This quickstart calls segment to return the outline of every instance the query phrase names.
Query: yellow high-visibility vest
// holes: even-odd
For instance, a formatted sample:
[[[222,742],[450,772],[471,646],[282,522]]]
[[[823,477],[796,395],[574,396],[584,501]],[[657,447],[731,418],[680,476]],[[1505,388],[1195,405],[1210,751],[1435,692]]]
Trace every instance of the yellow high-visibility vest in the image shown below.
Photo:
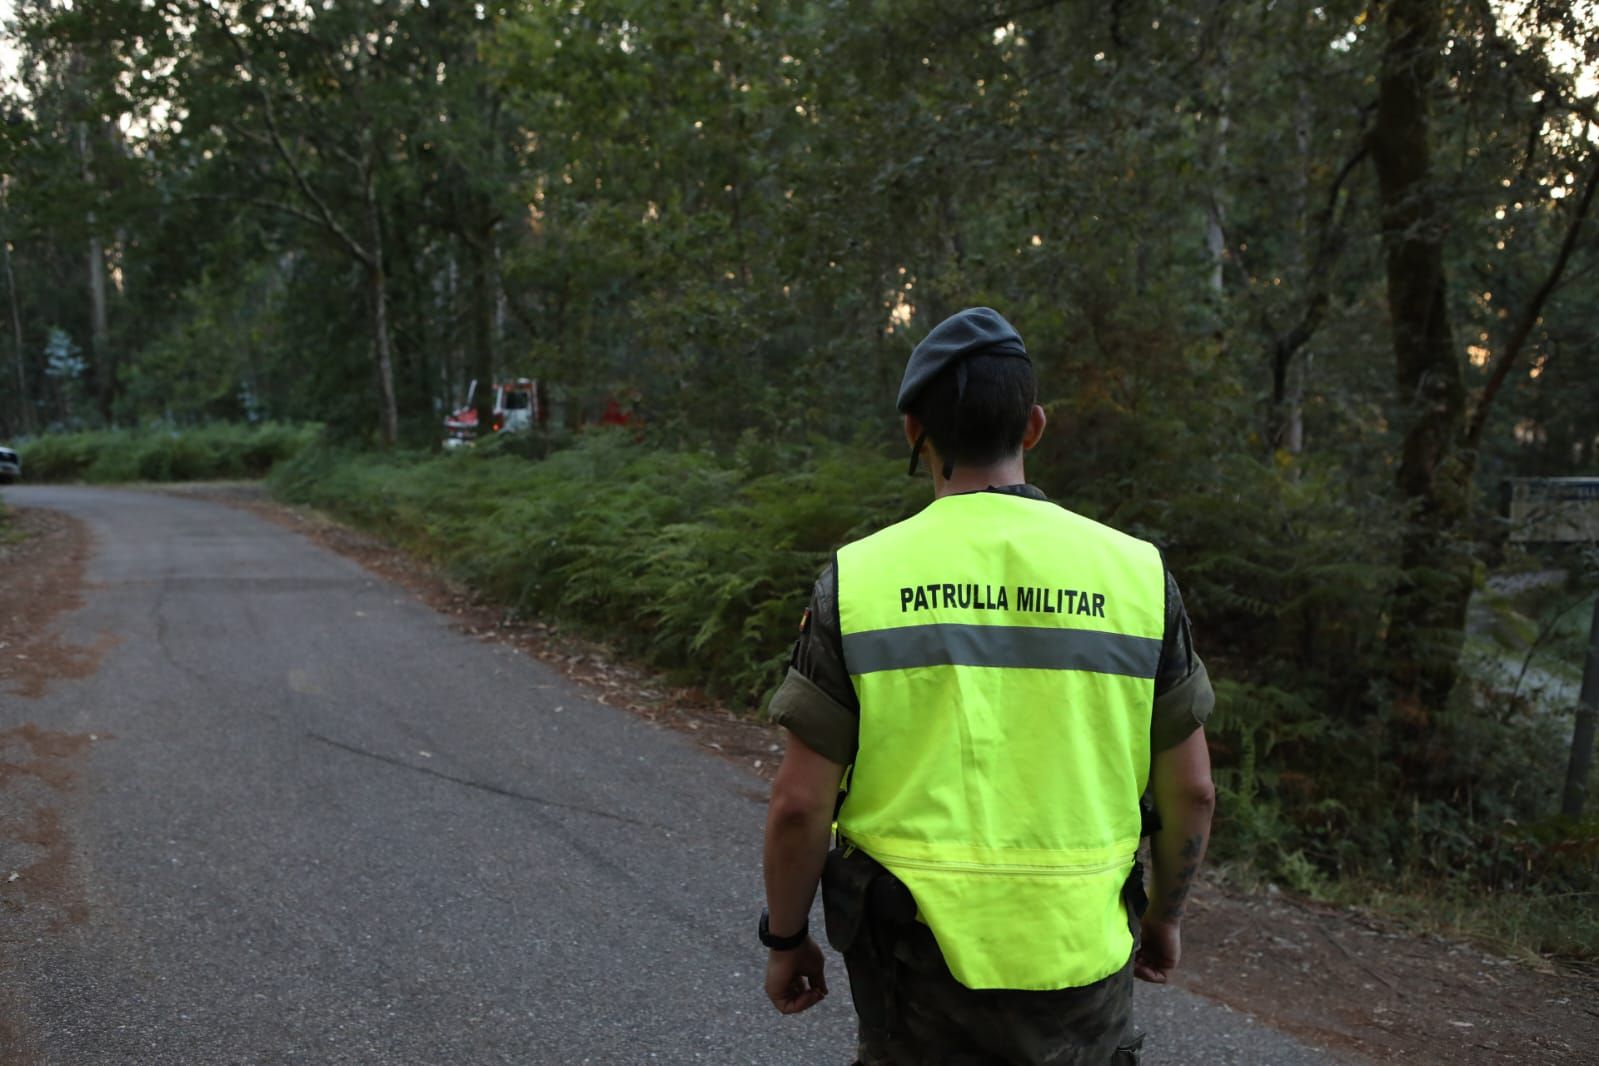
[[[1140,838],[1139,799],[1147,785],[1154,682],[1165,627],[1164,565],[1155,547],[1043,500],[981,491],[939,498],[914,517],[843,548],[836,558],[843,655],[861,705],[859,743],[838,830],[906,883],[956,979],[968,987],[1044,990],[1088,985],[1119,970],[1132,951],[1121,894]]]

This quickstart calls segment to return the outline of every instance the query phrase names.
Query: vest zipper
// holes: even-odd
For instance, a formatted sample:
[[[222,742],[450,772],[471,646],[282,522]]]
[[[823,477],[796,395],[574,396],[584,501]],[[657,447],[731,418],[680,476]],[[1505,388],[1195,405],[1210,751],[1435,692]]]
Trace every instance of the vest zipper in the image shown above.
[[[935,871],[944,870],[958,870],[989,874],[1058,877],[1088,876],[1117,870],[1126,864],[1128,860],[1108,860],[1096,863],[1056,866],[1038,866],[1019,864],[988,864],[955,860],[943,861],[900,858],[896,856],[888,856],[884,866],[897,865],[910,868]]]

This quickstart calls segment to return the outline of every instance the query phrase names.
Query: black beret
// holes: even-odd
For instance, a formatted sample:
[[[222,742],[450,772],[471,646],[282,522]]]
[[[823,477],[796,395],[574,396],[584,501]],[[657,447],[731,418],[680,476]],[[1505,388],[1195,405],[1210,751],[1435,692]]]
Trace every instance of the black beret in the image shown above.
[[[941,322],[915,348],[907,364],[898,395],[897,410],[906,412],[922,389],[941,371],[967,357],[978,354],[1028,357],[1019,333],[997,312],[984,306],[962,310]]]

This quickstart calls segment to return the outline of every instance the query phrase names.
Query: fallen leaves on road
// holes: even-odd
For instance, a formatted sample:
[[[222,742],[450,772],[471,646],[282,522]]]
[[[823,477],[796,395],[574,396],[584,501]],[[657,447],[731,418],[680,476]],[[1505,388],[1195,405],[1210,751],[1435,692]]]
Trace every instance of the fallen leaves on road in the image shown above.
[[[7,945],[21,944],[87,921],[90,913],[88,897],[81,880],[72,836],[61,808],[75,787],[81,758],[94,741],[90,735],[57,732],[26,723],[0,731],[0,869],[10,870],[0,885],[0,967],[8,964]],[[14,999],[17,993],[9,981],[0,981],[0,1057],[18,1066],[43,1061],[34,1034],[22,1022],[29,1012]]]

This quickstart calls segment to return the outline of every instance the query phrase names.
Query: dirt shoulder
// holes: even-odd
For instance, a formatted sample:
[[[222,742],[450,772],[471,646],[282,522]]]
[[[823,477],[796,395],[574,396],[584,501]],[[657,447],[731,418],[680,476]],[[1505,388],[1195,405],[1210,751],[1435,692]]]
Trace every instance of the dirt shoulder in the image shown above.
[[[66,641],[52,624],[59,615],[82,605],[83,572],[92,546],[83,523],[59,512],[34,508],[12,508],[13,519],[6,542],[0,543],[0,691],[25,698],[37,698],[52,679],[88,676],[114,639],[106,635],[87,647]]]
[[[1593,1063],[1599,1058],[1599,980],[1549,966],[1543,973],[1464,944],[1411,934],[1380,917],[1315,904],[1285,895],[1251,895],[1211,881],[1197,890],[1184,927],[1184,959],[1176,983],[1308,1041],[1384,1061],[1482,1066],[1527,1063]],[[513,645],[588,686],[597,700],[689,734],[702,746],[769,779],[781,748],[780,730],[717,706],[694,689],[665,687],[654,674],[622,662],[605,645],[578,639],[547,625],[516,620],[402,551],[311,511],[275,504],[255,484],[184,489],[239,507],[307,536],[416,594],[470,635]]]
[[[13,947],[85,922],[89,913],[88,898],[79,879],[70,816],[73,794],[90,744],[108,737],[57,732],[28,721],[30,700],[38,699],[52,681],[90,675],[115,639],[107,634],[87,646],[71,643],[57,628],[60,617],[83,604],[84,571],[93,545],[84,524],[56,511],[12,507],[12,520],[0,545],[0,1060],[22,1066],[43,1060],[34,1035],[24,1020],[33,1012],[8,976]]]
[[[1196,896],[1184,925],[1184,959],[1177,983],[1313,1043],[1351,1050],[1383,1062],[1472,1064],[1591,1063],[1599,1059],[1599,980],[1550,965],[1542,972],[1464,944],[1412,934],[1380,916],[1323,906],[1284,895],[1245,895],[1211,883]]]

